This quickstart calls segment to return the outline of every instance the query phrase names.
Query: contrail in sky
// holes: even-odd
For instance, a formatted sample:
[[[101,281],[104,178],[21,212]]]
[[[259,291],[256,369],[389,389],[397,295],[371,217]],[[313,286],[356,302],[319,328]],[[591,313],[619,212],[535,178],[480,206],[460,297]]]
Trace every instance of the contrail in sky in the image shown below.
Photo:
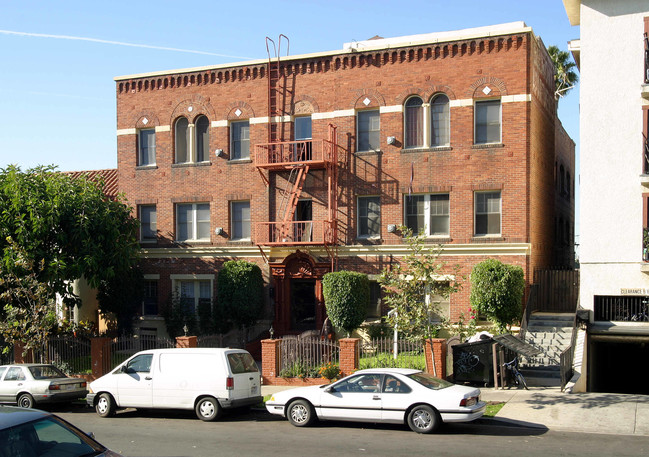
[[[202,51],[184,49],[143,44],[139,44],[99,39],[93,38],[72,36],[34,33],[5,30],[0,30],[0,34],[32,37],[84,41],[105,44],[152,49],[168,51],[180,52],[197,54],[224,57],[244,59],[251,59],[253,58],[242,56],[238,56]]]

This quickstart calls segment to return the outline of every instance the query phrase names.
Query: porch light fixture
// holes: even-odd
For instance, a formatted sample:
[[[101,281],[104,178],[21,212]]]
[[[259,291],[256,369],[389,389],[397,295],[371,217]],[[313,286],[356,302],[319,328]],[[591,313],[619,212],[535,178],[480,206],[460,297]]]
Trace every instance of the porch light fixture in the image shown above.
[[[215,230],[215,234],[218,236],[223,234],[224,232],[223,228],[221,227],[216,227]]]
[[[394,224],[389,224],[388,223],[387,228],[388,233],[395,233],[396,231],[396,225]]]
[[[388,136],[387,139],[387,144],[390,145],[391,145],[395,144],[396,140],[396,137],[394,136]]]
[[[220,157],[223,153],[223,149],[219,149],[221,148],[215,150],[215,155],[216,157]]]

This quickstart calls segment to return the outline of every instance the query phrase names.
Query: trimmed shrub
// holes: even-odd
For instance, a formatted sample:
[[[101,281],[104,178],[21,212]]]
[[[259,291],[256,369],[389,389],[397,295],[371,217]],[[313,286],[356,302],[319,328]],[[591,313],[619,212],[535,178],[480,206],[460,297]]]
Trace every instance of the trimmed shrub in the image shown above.
[[[333,325],[338,329],[344,330],[348,336],[363,323],[368,305],[370,300],[370,290],[369,281],[367,275],[355,272],[347,271],[340,271],[325,274],[322,281],[323,287],[323,292],[327,314]]]
[[[499,331],[503,332],[520,318],[522,310],[522,302],[525,286],[524,272],[521,267],[505,264],[495,259],[488,259],[474,266],[471,275],[471,283],[470,302],[472,307],[496,323]]]
[[[234,260],[225,262],[217,277],[217,292],[218,302],[229,319],[239,328],[244,328],[253,325],[261,316],[263,309],[263,279],[261,270],[258,265],[244,260]]]

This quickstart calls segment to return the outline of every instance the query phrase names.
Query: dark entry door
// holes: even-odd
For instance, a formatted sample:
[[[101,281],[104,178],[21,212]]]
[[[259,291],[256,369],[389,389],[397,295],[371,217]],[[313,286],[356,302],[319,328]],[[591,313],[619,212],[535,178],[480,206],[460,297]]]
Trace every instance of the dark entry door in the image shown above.
[[[316,327],[316,298],[315,291],[316,279],[291,279],[291,292],[290,296],[291,302],[291,330],[300,331],[314,330]]]

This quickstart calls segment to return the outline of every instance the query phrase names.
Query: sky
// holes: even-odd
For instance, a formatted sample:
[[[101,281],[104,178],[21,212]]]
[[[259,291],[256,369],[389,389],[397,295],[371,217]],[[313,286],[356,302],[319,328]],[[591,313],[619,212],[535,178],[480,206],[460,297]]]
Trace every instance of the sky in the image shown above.
[[[117,167],[115,77],[125,75],[267,58],[265,40],[267,36],[276,41],[280,33],[290,37],[290,55],[342,49],[343,43],[364,40],[377,35],[387,38],[415,34],[446,31],[518,21],[524,21],[547,46],[556,45],[567,51],[567,42],[579,37],[579,28],[570,25],[561,0],[503,0],[491,3],[473,0],[362,0],[354,2],[346,0],[260,1],[256,0],[187,2],[156,0],[150,2],[102,1],[0,0],[0,170],[13,163],[25,170],[38,165],[55,165],[62,171],[106,169]],[[578,86],[559,102],[559,118],[579,149]]]

